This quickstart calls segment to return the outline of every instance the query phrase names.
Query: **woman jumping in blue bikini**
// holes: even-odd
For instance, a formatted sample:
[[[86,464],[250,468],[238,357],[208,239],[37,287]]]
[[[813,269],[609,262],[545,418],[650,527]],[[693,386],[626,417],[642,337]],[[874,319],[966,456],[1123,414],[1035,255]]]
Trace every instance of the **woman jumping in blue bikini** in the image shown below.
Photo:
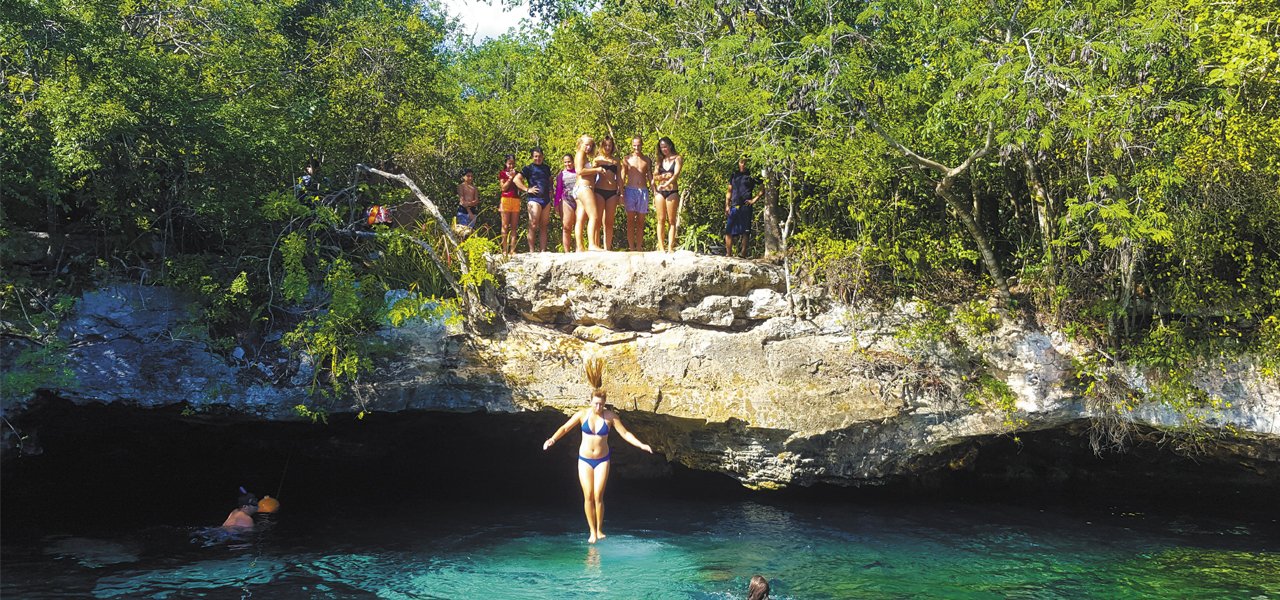
[[[604,408],[607,396],[602,386],[603,360],[595,357],[586,363],[587,380],[594,390],[589,407],[578,411],[545,442],[543,448],[546,450],[577,426],[583,434],[579,451],[578,472],[584,498],[584,509],[590,532],[588,542],[593,543],[605,537],[602,528],[604,513],[604,493],[610,469],[608,435],[615,429],[624,440],[642,450],[652,453],[652,448],[642,442],[626,429],[615,412]]]

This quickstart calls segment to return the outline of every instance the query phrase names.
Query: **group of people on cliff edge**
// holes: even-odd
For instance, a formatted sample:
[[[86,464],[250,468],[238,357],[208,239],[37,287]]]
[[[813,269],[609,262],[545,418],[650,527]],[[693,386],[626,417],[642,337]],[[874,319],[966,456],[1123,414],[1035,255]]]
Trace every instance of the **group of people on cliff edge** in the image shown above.
[[[541,146],[532,148],[528,165],[518,168],[515,155],[507,154],[499,174],[500,247],[505,256],[516,254],[521,212],[527,210],[527,251],[547,252],[551,214],[560,214],[562,252],[613,250],[615,223],[619,206],[625,210],[626,249],[633,252],[644,251],[646,225],[650,211],[655,215],[656,251],[673,253],[679,241],[681,195],[680,180],[685,161],[669,137],[659,138],[653,158],[644,153],[642,136],[630,138],[631,153],[618,158],[614,137],[606,135],[598,144],[593,136],[584,134],[577,139],[574,153],[562,155],[559,171],[554,173]],[[726,193],[725,253],[732,257],[736,242],[738,255],[745,255],[751,230],[754,204],[759,200],[756,180],[748,171],[745,156],[729,177]],[[474,171],[465,169],[458,187],[457,225],[475,228],[480,206]]]

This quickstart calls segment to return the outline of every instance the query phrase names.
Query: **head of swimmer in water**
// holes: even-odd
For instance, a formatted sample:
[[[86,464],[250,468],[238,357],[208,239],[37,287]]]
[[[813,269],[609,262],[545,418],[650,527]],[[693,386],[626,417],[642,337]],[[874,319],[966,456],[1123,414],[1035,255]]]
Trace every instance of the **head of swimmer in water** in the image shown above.
[[[244,488],[241,488],[242,493],[238,498],[239,509],[248,514],[255,514],[258,510],[258,500],[256,496],[250,493],[244,491]]]
[[[748,597],[749,600],[767,600],[771,591],[767,580],[762,575],[754,575],[749,582]]]

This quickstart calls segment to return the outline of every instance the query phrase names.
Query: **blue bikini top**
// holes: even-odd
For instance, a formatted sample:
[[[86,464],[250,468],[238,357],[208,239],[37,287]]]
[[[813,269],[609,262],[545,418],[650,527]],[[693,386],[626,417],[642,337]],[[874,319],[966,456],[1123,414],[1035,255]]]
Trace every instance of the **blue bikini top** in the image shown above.
[[[589,424],[590,416],[584,418],[581,427],[581,431],[585,434],[600,436],[609,435],[610,429],[607,420],[603,420],[599,431],[592,431]]]

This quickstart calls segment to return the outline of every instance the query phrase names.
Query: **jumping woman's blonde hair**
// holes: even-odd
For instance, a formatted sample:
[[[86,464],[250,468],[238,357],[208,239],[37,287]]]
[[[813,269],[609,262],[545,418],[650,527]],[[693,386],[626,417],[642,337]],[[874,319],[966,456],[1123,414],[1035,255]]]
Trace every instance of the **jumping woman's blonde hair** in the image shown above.
[[[602,385],[602,379],[604,367],[604,359],[596,357],[588,360],[585,365],[585,369],[587,381],[593,389],[592,393],[592,397],[599,397],[603,400],[607,400],[607,395]]]

